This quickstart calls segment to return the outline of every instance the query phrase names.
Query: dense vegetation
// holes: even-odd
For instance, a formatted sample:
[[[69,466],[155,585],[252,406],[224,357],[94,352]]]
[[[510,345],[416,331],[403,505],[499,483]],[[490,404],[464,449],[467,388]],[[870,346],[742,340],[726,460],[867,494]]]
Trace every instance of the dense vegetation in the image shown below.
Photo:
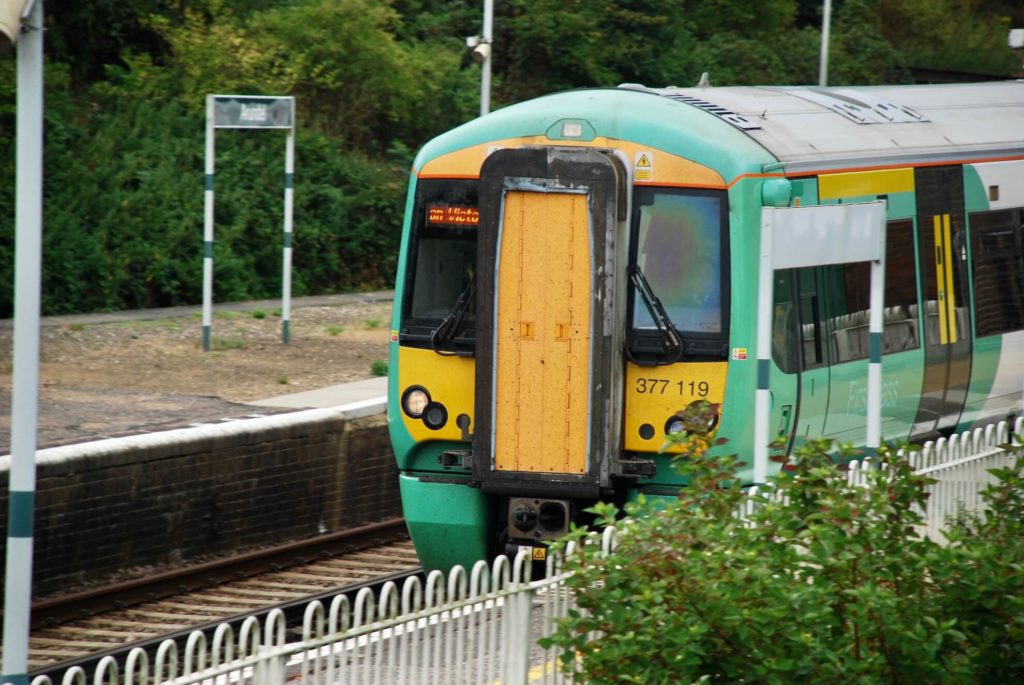
[[[597,505],[598,524],[615,523],[622,532],[619,547],[606,558],[594,544],[567,558],[566,567],[577,572],[567,583],[576,590],[580,608],[564,620],[551,643],[564,649],[563,666],[578,668],[577,682],[594,684],[655,683],[1010,683],[1024,680],[1024,458],[1009,468],[992,470],[998,482],[983,493],[990,509],[981,515],[964,514],[948,526],[946,545],[917,536],[928,477],[917,475],[893,450],[882,450],[879,457],[889,468],[865,471],[867,486],[850,484],[832,463],[829,441],[811,441],[796,454],[785,471],[753,499],[761,505],[746,520],[735,515],[747,494],[733,475],[736,459],[709,457],[697,434],[688,455],[680,464],[691,485],[654,514],[645,502],[626,505],[633,518],[618,522],[613,505]]]
[[[207,93],[296,95],[298,108],[295,196],[295,294],[387,287],[394,277],[397,237],[413,151],[433,135],[472,118],[478,112],[479,68],[467,57],[464,36],[480,33],[482,0],[45,0],[47,32],[44,271],[43,304],[46,313],[160,306],[199,302],[202,258],[204,98]],[[690,85],[706,70],[713,84],[816,83],[821,2],[807,0],[495,0],[494,107],[555,90],[632,82]],[[830,84],[908,82],[919,67],[1002,76],[1019,75],[1020,61],[1006,46],[1006,28],[1024,25],[1024,9],[1014,1],[980,3],[975,0],[835,0],[833,17]],[[281,132],[219,131],[217,137],[215,285],[217,301],[277,296],[280,288],[284,138]],[[0,316],[10,316],[13,291],[15,60],[0,58],[0,303]]]

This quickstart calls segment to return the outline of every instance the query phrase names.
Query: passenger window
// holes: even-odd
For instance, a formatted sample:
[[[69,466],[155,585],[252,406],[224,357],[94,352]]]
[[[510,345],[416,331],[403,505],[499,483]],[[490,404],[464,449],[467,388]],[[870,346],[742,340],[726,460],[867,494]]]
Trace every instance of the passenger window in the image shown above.
[[[793,301],[793,270],[776,271],[774,282],[774,300],[772,346],[772,356],[778,367],[785,373],[794,373],[798,371],[800,361],[797,342],[799,338],[797,334],[798,322]]]
[[[797,269],[798,292],[800,305],[801,352],[804,369],[813,368],[821,365],[824,361],[822,340],[823,334],[819,309],[819,300],[818,287],[815,267]]]
[[[917,304],[918,300],[916,270],[912,220],[893,221],[887,224],[884,314],[883,353],[888,353],[919,348],[920,344]]]
[[[866,262],[824,266],[827,297],[827,314],[829,325],[829,341],[832,363],[839,363],[869,357],[869,339],[870,263]]]
[[[870,305],[871,265],[868,261],[824,267],[830,351],[832,364],[868,358],[870,351]],[[883,321],[883,352],[888,353],[919,348],[916,279],[912,221],[898,221],[887,224],[886,241],[886,255]]]
[[[1024,210],[1016,208],[1007,210],[970,214],[970,221],[975,309],[976,336],[980,337],[1024,329],[1024,264],[1022,260],[1022,233],[1024,229]]]

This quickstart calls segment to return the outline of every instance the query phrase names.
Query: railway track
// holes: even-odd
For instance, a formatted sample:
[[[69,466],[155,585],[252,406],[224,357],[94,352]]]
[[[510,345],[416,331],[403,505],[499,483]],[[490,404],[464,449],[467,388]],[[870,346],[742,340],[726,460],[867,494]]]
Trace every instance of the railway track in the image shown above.
[[[155,646],[165,639],[185,638],[193,630],[211,630],[222,622],[240,622],[249,616],[265,614],[274,608],[283,608],[292,626],[291,615],[298,616],[309,601],[376,585],[419,572],[419,563],[401,518],[385,522],[243,555],[169,573],[41,602],[33,606],[33,622],[29,647],[30,677],[47,674],[57,683],[62,672],[75,665],[88,669],[105,656],[123,654],[135,647]]]

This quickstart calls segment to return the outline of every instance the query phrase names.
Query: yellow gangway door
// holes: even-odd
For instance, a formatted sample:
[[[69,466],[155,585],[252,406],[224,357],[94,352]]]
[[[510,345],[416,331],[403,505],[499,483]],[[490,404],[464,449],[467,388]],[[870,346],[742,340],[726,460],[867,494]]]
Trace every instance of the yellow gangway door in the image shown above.
[[[591,246],[587,195],[582,193],[509,191],[505,197],[496,275],[497,307],[495,375],[494,468],[499,471],[571,474],[586,474],[590,419]]]

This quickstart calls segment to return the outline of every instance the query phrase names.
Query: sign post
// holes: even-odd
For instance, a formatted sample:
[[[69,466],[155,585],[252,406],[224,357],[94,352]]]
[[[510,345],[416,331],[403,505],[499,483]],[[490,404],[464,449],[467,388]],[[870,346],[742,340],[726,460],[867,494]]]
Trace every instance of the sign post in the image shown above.
[[[294,97],[223,95],[208,95],[206,103],[205,201],[204,206],[203,327],[203,350],[210,351],[212,320],[214,214],[214,170],[215,130],[219,128],[250,129],[287,129],[285,169],[282,298],[282,341],[288,344],[290,336],[292,233],[295,109]]]
[[[762,211],[762,221],[759,284],[757,351],[757,384],[755,408],[754,469],[753,479],[758,485],[767,479],[771,400],[769,381],[770,372],[774,270],[867,261],[871,263],[867,427],[866,441],[869,452],[880,447],[881,397],[881,361],[882,349],[886,202],[878,202],[782,208],[765,207]]]
[[[17,94],[15,244],[15,290],[10,459],[3,625],[2,684],[28,685],[28,655],[33,564],[39,362],[39,343],[43,192],[43,1],[27,2],[0,2],[0,42],[8,39],[17,45]]]

